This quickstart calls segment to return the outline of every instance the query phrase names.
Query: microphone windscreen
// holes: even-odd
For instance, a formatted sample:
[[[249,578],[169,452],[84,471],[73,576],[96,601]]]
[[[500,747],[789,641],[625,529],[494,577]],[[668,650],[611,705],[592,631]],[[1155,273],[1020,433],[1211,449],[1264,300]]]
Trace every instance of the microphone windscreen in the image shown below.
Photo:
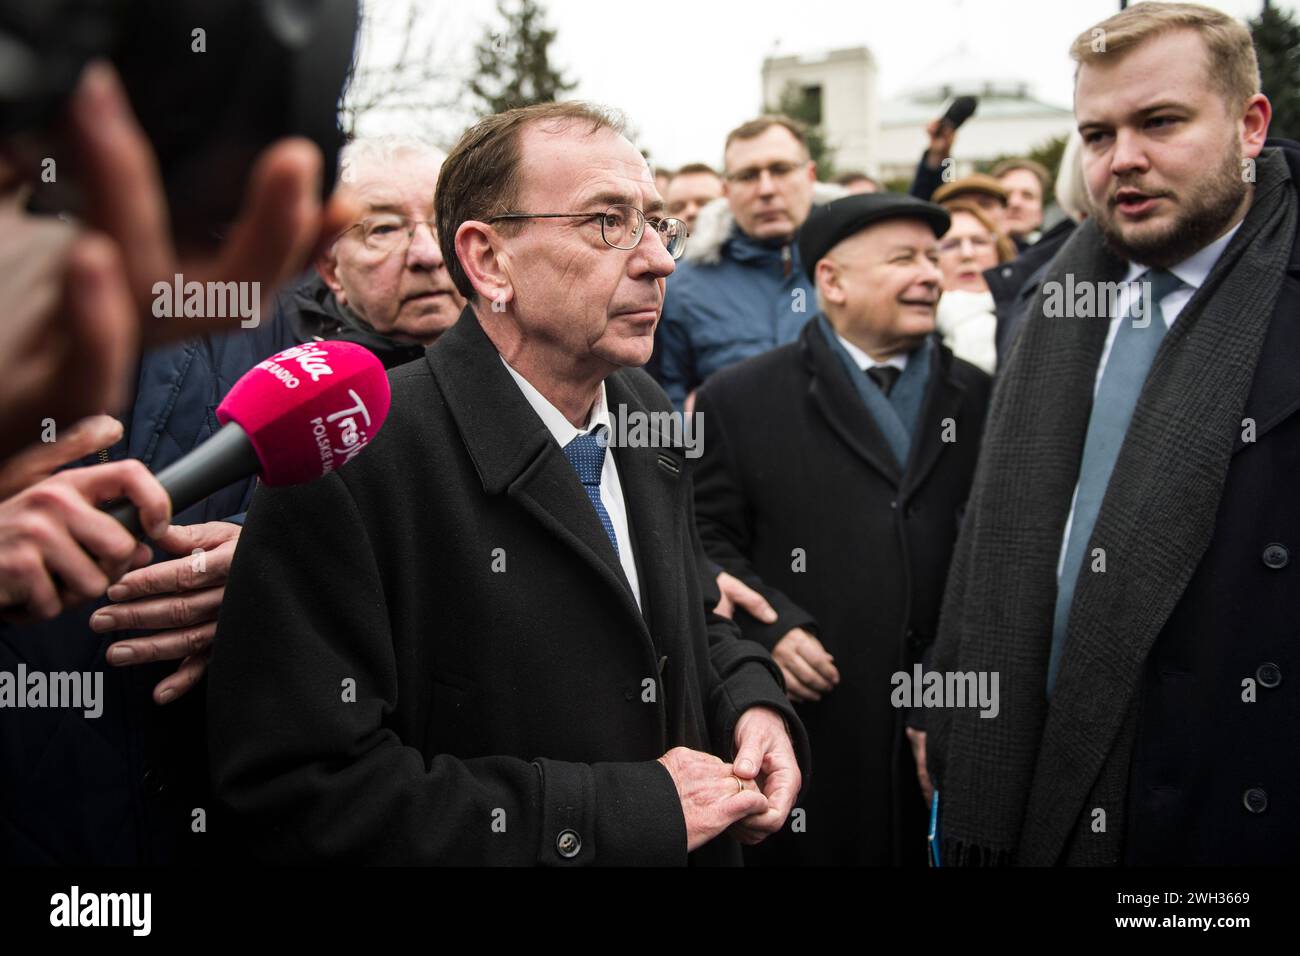
[[[268,486],[292,485],[312,481],[342,466],[374,439],[388,414],[391,396],[387,374],[382,362],[363,346],[343,341],[308,342],[278,353],[259,363],[236,383],[215,411],[222,425],[235,421],[247,434],[261,464],[261,478]]]

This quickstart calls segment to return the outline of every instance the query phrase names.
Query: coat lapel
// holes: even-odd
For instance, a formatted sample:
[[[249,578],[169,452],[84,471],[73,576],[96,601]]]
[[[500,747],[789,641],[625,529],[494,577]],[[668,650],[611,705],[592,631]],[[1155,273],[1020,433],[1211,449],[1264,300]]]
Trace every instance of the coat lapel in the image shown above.
[[[930,380],[917,428],[917,434],[913,436],[912,452],[904,480],[904,496],[908,495],[921,486],[938,461],[941,454],[950,444],[943,441],[943,420],[950,418],[959,423],[959,415],[965,388],[951,376],[952,354],[936,341],[933,350]],[[959,431],[955,436],[957,441],[964,440]]]
[[[682,450],[673,446],[670,435],[655,427],[646,433],[655,436],[645,445],[624,447],[615,442],[614,452],[633,536],[644,614],[651,625],[662,625],[678,619],[677,603],[681,596],[681,566],[668,560],[676,551],[683,511],[677,504],[686,465]],[[628,372],[618,372],[606,379],[607,397],[615,427],[620,419],[626,422],[629,413],[649,416],[649,411],[627,381]]]
[[[809,396],[833,430],[848,447],[896,487],[901,483],[902,475],[888,443],[849,380],[847,372],[818,331],[815,319],[806,324],[801,334],[801,345],[810,377]]]
[[[558,540],[583,558],[600,580],[613,590],[641,630],[648,632],[614,550],[571,465],[503,365],[495,347],[483,331],[472,309],[466,308],[457,323],[425,355],[487,495],[505,494],[515,500]],[[634,498],[622,473],[622,459],[617,459],[628,505]]]
[[[1265,338],[1243,417],[1254,424],[1253,442],[1258,442],[1268,431],[1300,410],[1300,377],[1296,371],[1300,366],[1300,253],[1300,239],[1298,239],[1291,264]],[[1246,425],[1236,437],[1234,454],[1251,445],[1246,439]]]

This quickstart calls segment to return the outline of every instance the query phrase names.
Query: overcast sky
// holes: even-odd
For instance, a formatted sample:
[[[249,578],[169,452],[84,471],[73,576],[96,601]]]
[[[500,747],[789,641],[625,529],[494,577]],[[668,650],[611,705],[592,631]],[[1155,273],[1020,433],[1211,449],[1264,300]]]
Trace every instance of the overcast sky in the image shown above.
[[[573,96],[624,109],[654,162],[671,167],[698,160],[717,164],[726,131],[757,113],[761,106],[761,66],[765,55],[808,54],[865,44],[876,58],[882,99],[925,82],[959,51],[998,76],[1028,80],[1041,99],[1069,107],[1073,67],[1066,51],[1075,34],[1118,10],[1117,0],[645,0],[546,0],[550,23],[558,32],[552,60],[579,84]],[[437,31],[439,55],[464,70],[474,42],[496,20],[494,0],[416,0],[422,21]],[[1256,15],[1262,0],[1212,0],[1207,4],[1244,19]],[[398,42],[399,24],[385,25],[370,47],[375,58]],[[434,139],[446,142],[458,136],[459,129],[428,131]],[[1284,0],[1276,5],[1294,10],[1300,0]],[[391,0],[365,0],[383,6]]]

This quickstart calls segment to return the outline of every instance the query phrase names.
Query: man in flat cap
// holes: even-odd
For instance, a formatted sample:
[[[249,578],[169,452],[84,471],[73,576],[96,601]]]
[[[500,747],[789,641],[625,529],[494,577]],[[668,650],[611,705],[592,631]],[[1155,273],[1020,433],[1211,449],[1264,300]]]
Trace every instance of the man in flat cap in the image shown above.
[[[948,229],[949,215],[937,205],[888,193],[844,197],[814,211],[800,233],[801,258],[816,289],[820,312],[804,326],[797,341],[720,371],[699,390],[697,407],[709,429],[696,472],[696,512],[701,536],[710,558],[765,596],[778,613],[773,624],[736,612],[744,636],[772,650],[817,754],[818,769],[781,832],[748,852],[749,863],[896,865],[925,863],[926,804],[903,726],[911,694],[899,686],[922,660],[935,629],[945,576],[976,461],[990,387],[988,375],[951,355],[934,334],[942,277],[937,264],[937,238]]]

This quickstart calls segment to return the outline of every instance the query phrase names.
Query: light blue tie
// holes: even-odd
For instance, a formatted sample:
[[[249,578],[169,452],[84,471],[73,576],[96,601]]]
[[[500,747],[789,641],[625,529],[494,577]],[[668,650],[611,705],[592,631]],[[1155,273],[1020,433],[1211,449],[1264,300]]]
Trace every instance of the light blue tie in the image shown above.
[[[601,524],[609,538],[617,555],[618,544],[613,524],[600,496],[600,487],[607,442],[604,437],[605,429],[601,426],[590,433],[577,436],[563,448],[564,454],[576,472],[590,501],[594,507]]]
[[[1071,526],[1058,588],[1047,680],[1047,695],[1052,696],[1066,639],[1067,626],[1076,585],[1084,562],[1087,548],[1112,473],[1149,370],[1167,328],[1159,302],[1183,284],[1175,275],[1163,270],[1152,270],[1139,277],[1140,295],[1135,296],[1117,329],[1092,407],[1080,470]],[[1144,299],[1149,304],[1144,316],[1136,314],[1136,306]]]

